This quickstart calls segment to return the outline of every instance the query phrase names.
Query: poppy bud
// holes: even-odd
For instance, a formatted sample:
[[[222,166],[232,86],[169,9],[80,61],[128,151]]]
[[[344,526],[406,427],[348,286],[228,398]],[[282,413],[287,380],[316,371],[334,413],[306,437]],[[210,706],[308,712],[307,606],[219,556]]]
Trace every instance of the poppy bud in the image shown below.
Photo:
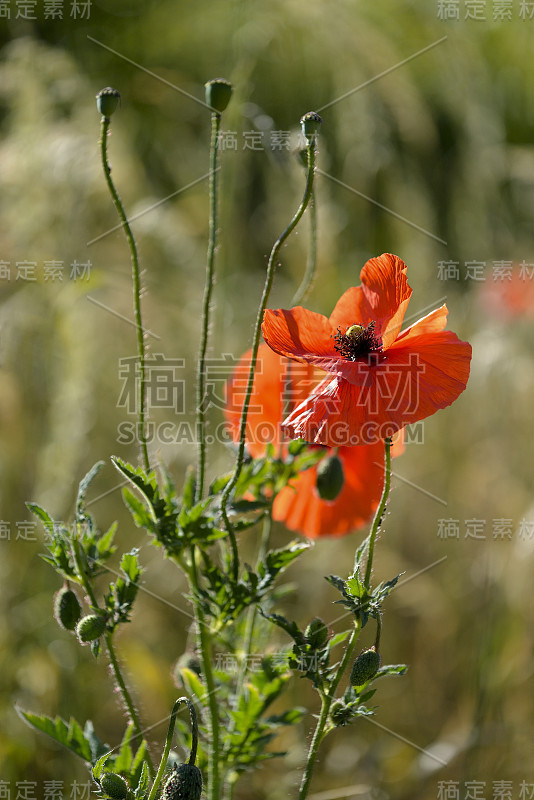
[[[76,627],[76,633],[78,638],[81,643],[86,643],[98,639],[104,632],[106,625],[106,620],[102,615],[92,614],[84,617],[79,621]]]
[[[199,768],[191,764],[186,763],[174,768],[166,782],[162,794],[163,800],[200,800],[202,789],[202,776]]]
[[[70,589],[66,585],[55,594],[54,601],[54,616],[60,626],[67,630],[74,630],[76,624],[80,618],[81,614],[81,607],[77,595]]]
[[[233,91],[233,87],[231,83],[224,79],[217,79],[206,82],[205,89],[206,102],[211,108],[220,113],[222,113],[228,106]]]
[[[381,659],[379,654],[374,647],[370,649],[362,652],[356,659],[351,670],[350,681],[351,685],[356,686],[360,686],[368,682],[376,675],[381,663]]]
[[[117,774],[109,772],[104,774],[100,781],[100,785],[102,789],[108,796],[114,800],[125,800],[128,793],[128,787],[124,778]]]
[[[331,708],[330,715],[332,722],[337,726],[345,726],[350,720],[352,715],[351,711],[342,701],[338,700],[333,703]]]
[[[317,649],[326,643],[328,636],[328,629],[323,620],[319,618],[315,618],[309,623],[304,632],[305,642],[312,648]]]
[[[120,99],[120,95],[118,91],[108,86],[99,92],[96,97],[98,111],[105,117],[109,118],[117,108]]]
[[[300,121],[302,128],[302,132],[306,139],[309,141],[315,138],[319,132],[322,122],[320,115],[315,112],[309,112],[303,116]]]
[[[339,457],[335,453],[323,459],[317,467],[316,484],[317,491],[321,499],[331,501],[335,500],[342,490],[344,483],[344,476],[342,463]]]

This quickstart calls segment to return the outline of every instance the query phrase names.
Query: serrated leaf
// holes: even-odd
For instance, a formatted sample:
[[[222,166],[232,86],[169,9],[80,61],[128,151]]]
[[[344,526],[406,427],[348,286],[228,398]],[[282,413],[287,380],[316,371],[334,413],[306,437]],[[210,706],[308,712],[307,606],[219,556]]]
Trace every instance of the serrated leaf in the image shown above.
[[[98,782],[103,773],[105,764],[108,759],[112,754],[112,751],[109,751],[101,756],[96,762],[93,767],[92,770],[93,775]]]
[[[404,664],[398,664],[396,665],[385,665],[380,667],[373,680],[375,680],[379,677],[390,675],[403,675],[408,671],[408,666]]]
[[[80,482],[79,485],[77,499],[76,503],[77,515],[84,515],[84,510],[85,496],[89,486],[92,481],[104,465],[104,461],[99,461],[93,466]]]
[[[141,771],[139,779],[137,786],[134,791],[136,798],[140,799],[148,789],[149,781],[149,773],[147,763],[143,760],[142,762]],[[140,747],[136,757],[136,761],[141,749]],[[134,764],[135,767],[135,761]]]
[[[127,727],[115,759],[114,770],[118,773],[122,773],[129,774],[133,760],[133,756],[131,744],[131,740],[134,732],[134,725],[131,722]]]
[[[27,502],[26,505],[29,510],[40,520],[48,533],[53,534],[54,530],[54,521],[46,511],[40,506],[37,503]]]
[[[182,503],[184,508],[188,509],[192,508],[195,499],[196,487],[196,471],[192,466],[188,466],[185,477],[182,495]]]
[[[93,763],[98,759],[105,754],[109,754],[110,750],[110,746],[102,742],[96,734],[91,720],[87,720],[84,727],[84,735],[90,745],[92,758],[90,759]]]
[[[53,719],[45,715],[40,715],[24,711],[18,707],[16,707],[17,712],[29,725],[46,734],[59,743],[63,745],[80,757],[86,761],[91,762],[91,747],[90,743],[86,738],[80,726],[75,719],[71,717],[68,724],[59,717]]]

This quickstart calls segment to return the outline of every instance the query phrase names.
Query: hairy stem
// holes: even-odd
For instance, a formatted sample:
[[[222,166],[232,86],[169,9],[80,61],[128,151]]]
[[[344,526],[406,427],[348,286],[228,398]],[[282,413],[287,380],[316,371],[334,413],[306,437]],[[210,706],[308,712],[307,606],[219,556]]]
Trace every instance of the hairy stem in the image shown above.
[[[190,713],[192,730],[192,747],[190,757],[187,763],[193,766],[196,759],[196,755],[198,742],[198,727],[195,707],[191,701],[186,697],[181,697],[175,701],[171,714],[164,748],[158,770],[149,795],[147,800],[153,800],[156,796],[165,771],[172,743],[174,732],[177,714],[181,705],[186,702]]]
[[[139,369],[138,398],[139,432],[140,444],[145,470],[149,472],[150,466],[147,445],[145,417],[146,413],[146,369],[145,365],[146,355],[141,309],[141,291],[139,259],[135,240],[120,198],[111,177],[111,168],[108,162],[107,151],[107,142],[110,124],[110,118],[102,115],[101,124],[101,137],[100,142],[102,166],[107,185],[127,238],[131,256],[132,268],[134,311],[137,336],[137,345]]]
[[[316,760],[319,747],[327,731],[325,730],[327,725],[331,706],[335,698],[335,694],[342,677],[353,654],[361,629],[361,620],[357,618],[343,658],[327,693],[322,695],[322,703],[321,712],[314,733],[308,754],[307,760],[300,787],[298,796],[298,800],[303,800],[307,796]]]
[[[309,248],[306,269],[303,279],[296,291],[289,306],[293,307],[299,305],[303,302],[312,286],[316,271],[317,263],[317,214],[315,198],[315,191],[313,190],[311,196],[309,206],[310,233]]]
[[[197,598],[199,587],[195,556],[195,548],[191,548],[191,568],[188,573],[193,595],[196,622],[198,630],[198,639],[202,665],[202,672],[206,688],[209,712],[211,740],[208,752],[208,800],[219,800],[220,788],[220,728],[215,684],[212,667],[212,647],[211,634],[206,624],[203,611]]]
[[[374,547],[377,534],[383,519],[389,495],[391,482],[391,438],[385,438],[385,460],[384,483],[381,499],[374,518],[369,538],[368,553],[365,578],[365,587],[369,592],[372,567],[373,563]]]
[[[141,742],[143,739],[143,731],[140,719],[120,668],[113,644],[113,634],[107,630],[104,634],[104,638],[109,658],[115,681],[134,727],[136,735]],[[72,552],[78,575],[89,598],[91,605],[95,610],[100,610],[91,584],[84,568],[79,546],[77,539],[72,539]],[[151,778],[155,773],[154,767],[150,755],[147,750],[146,759]]]
[[[209,233],[206,273],[206,279],[203,303],[201,337],[200,347],[197,370],[197,422],[198,454],[196,500],[202,499],[204,491],[206,455],[205,427],[206,423],[205,392],[205,371],[210,319],[210,307],[214,281],[215,256],[217,239],[218,188],[217,176],[218,166],[218,140],[221,121],[221,113],[214,111],[212,115],[212,124],[210,150],[209,194],[210,202]]]
[[[227,506],[230,495],[237,483],[242,469],[244,459],[246,430],[248,413],[252,392],[260,340],[262,322],[272,286],[279,253],[282,246],[299,222],[309,203],[312,195],[315,166],[315,140],[309,140],[307,150],[308,162],[307,179],[304,194],[299,207],[290,223],[274,244],[268,262],[266,279],[254,329],[251,360],[246,393],[241,415],[240,430],[240,438],[237,457],[234,472],[221,497],[221,512],[233,547],[233,579],[237,580],[239,565],[237,554],[237,548],[234,549],[235,535],[227,513]]]

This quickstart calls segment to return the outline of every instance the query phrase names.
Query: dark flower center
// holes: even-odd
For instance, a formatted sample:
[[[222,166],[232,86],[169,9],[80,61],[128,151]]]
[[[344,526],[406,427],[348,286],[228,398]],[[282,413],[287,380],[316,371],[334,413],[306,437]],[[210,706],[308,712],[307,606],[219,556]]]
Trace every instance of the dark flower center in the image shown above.
[[[382,341],[374,332],[376,322],[372,321],[365,327],[358,324],[354,324],[348,327],[344,333],[342,333],[340,327],[334,337],[335,343],[334,348],[342,356],[347,359],[354,361],[365,356],[370,356],[369,360],[374,362],[379,360],[383,350]]]

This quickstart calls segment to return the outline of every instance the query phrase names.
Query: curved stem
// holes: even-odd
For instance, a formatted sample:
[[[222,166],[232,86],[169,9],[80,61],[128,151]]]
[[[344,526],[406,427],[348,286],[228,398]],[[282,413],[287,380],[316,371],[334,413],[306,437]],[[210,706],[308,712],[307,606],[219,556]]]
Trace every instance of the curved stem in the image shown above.
[[[217,230],[217,217],[218,187],[217,183],[218,141],[221,119],[221,114],[213,111],[210,150],[210,166],[209,189],[210,203],[209,234],[206,273],[206,279],[203,303],[201,339],[197,371],[197,420],[198,456],[196,500],[202,499],[204,490],[206,454],[205,427],[206,409],[204,405],[205,401],[205,365],[209,330],[211,297],[214,283],[214,272]]]
[[[138,400],[139,416],[139,435],[142,454],[145,469],[148,473],[150,467],[147,445],[145,419],[146,393],[146,378],[144,329],[142,323],[140,273],[139,261],[136,243],[120,198],[111,177],[111,168],[108,162],[107,153],[107,141],[111,118],[103,116],[101,120],[101,137],[100,141],[102,165],[107,185],[127,238],[131,256],[133,284],[133,294],[139,368]]]
[[[218,710],[216,698],[216,689],[212,667],[212,655],[211,638],[200,603],[197,600],[199,588],[194,549],[191,547],[191,569],[188,573],[193,593],[193,597],[202,665],[202,673],[204,677],[207,695],[210,719],[211,746],[208,751],[208,795],[211,800],[219,800],[220,784],[220,766],[219,761],[220,739],[220,731]]]
[[[303,279],[300,285],[297,289],[291,301],[290,306],[293,307],[299,305],[303,302],[312,286],[315,275],[317,263],[317,213],[315,197],[315,191],[313,190],[311,195],[309,207],[310,233],[310,238],[308,255],[306,269]]]
[[[182,703],[186,703],[190,712],[192,731],[192,746],[190,758],[187,763],[194,765],[196,755],[198,740],[198,727],[195,707],[188,698],[184,696],[175,701],[171,714],[164,748],[158,770],[149,795],[147,800],[154,800],[165,771],[172,743],[174,732],[177,714]]]
[[[308,161],[307,179],[304,194],[299,207],[292,220],[274,244],[268,262],[266,279],[254,329],[251,360],[246,393],[241,415],[240,430],[240,438],[237,457],[234,472],[221,497],[221,511],[230,539],[234,553],[233,568],[233,579],[237,580],[239,564],[237,556],[237,548],[234,548],[235,536],[233,529],[227,514],[227,506],[230,494],[237,484],[242,469],[244,458],[246,429],[248,413],[252,392],[261,332],[261,326],[272,286],[279,253],[282,246],[300,220],[309,203],[312,194],[315,166],[315,142],[312,138],[308,143],[307,149]]]
[[[375,540],[379,529],[383,519],[389,495],[391,482],[391,438],[385,438],[385,461],[384,484],[381,499],[374,518],[369,539],[367,564],[364,585],[369,592],[373,560]]]
[[[325,735],[325,729],[327,724],[331,706],[334,699],[336,691],[350,659],[352,657],[361,629],[361,621],[358,617],[355,621],[355,626],[348,643],[345,653],[334,678],[330,686],[328,693],[322,695],[322,708],[312,740],[298,795],[298,800],[304,800],[308,792],[319,747]]]
[[[131,720],[134,725],[135,731],[141,742],[143,739],[143,735],[141,722],[129,691],[122,674],[114,648],[112,639],[113,635],[110,631],[106,631],[104,637],[115,681],[118,688],[121,694]],[[83,565],[78,541],[75,537],[72,541],[72,550],[77,572],[85,590],[90,600],[92,607],[96,610],[100,610],[94,592]],[[155,771],[150,755],[147,750],[146,760],[150,775],[153,776]]]

